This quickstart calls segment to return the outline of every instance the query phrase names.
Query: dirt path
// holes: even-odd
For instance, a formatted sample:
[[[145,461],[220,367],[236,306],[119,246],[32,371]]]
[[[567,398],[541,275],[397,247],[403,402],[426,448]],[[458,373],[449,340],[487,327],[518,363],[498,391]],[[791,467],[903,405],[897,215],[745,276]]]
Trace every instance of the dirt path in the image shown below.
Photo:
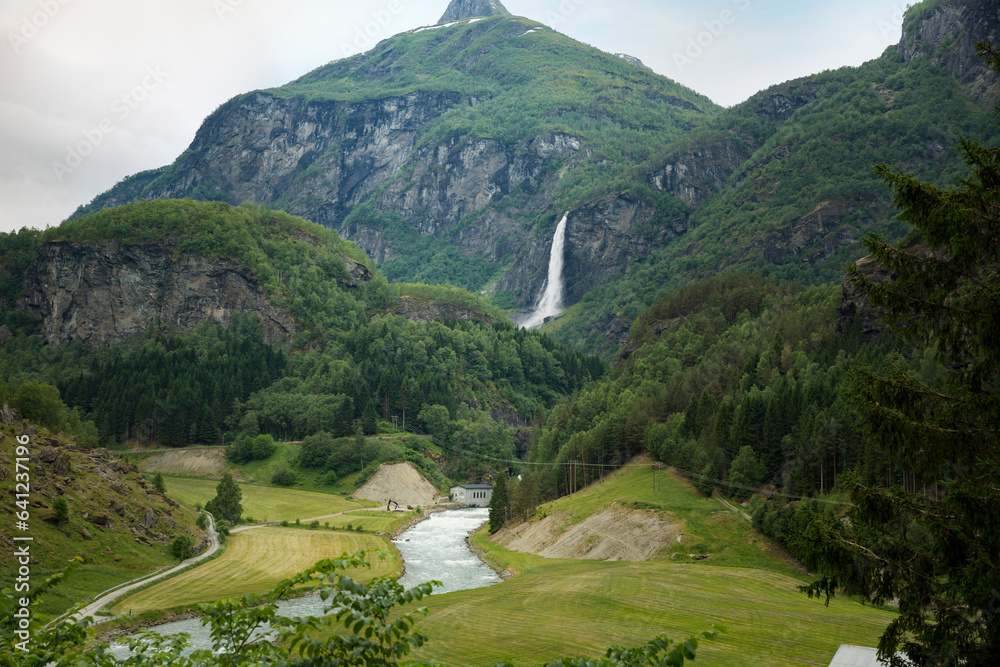
[[[717,491],[713,492],[713,497],[725,507],[738,515],[747,521],[752,523],[752,517],[747,513],[738,507],[732,504],[721,496]]]

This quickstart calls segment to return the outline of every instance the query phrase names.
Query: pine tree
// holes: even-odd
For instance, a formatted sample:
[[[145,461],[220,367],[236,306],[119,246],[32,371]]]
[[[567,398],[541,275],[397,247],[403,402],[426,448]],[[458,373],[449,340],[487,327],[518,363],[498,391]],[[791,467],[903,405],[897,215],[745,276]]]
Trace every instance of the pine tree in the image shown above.
[[[907,372],[900,362],[883,374],[861,368],[850,377],[850,401],[860,417],[861,429],[886,455],[895,469],[918,475],[933,490],[927,494],[867,484],[856,476],[848,480],[853,502],[846,521],[839,517],[826,523],[812,557],[826,575],[808,588],[808,593],[828,595],[844,589],[878,605],[896,599],[901,613],[885,630],[879,644],[879,657],[894,665],[903,664],[894,654],[902,649],[916,665],[993,665],[1000,650],[1000,497],[996,482],[1000,474],[1000,271],[1000,150],[963,139],[959,148],[972,174],[951,189],[941,189],[880,165],[876,171],[893,188],[901,219],[912,225],[917,242],[897,247],[874,235],[865,242],[872,256],[893,278],[877,283],[854,268],[849,277],[886,314],[888,322],[909,342],[935,350],[949,371],[945,382],[932,386]],[[1000,53],[981,45],[980,50],[994,69],[1000,72]]]
[[[217,519],[224,519],[235,525],[242,515],[243,509],[241,502],[242,498],[242,493],[231,474],[226,472],[217,486],[216,496],[206,504],[205,509]]]
[[[502,473],[497,477],[495,482],[489,510],[490,533],[494,533],[501,529],[506,522],[508,518],[510,510],[510,504],[507,491],[506,478],[506,474]]]
[[[370,399],[369,400],[362,415],[362,428],[365,435],[374,435],[378,433],[377,418],[374,402]]]

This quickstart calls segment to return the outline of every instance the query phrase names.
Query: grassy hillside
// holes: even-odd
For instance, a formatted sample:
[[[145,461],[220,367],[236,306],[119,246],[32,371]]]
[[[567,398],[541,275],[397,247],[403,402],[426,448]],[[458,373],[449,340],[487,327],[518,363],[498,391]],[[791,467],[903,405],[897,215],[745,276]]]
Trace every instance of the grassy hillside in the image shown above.
[[[11,473],[0,479],[0,511],[12,521],[6,524],[0,539],[7,547],[0,556],[0,588],[12,587],[17,569],[11,538],[15,535],[31,536],[32,581],[39,583],[49,576],[63,570],[74,556],[84,561],[68,579],[43,599],[39,612],[44,616],[58,615],[77,603],[107,589],[176,562],[169,552],[170,542],[181,533],[191,535],[196,544],[205,536],[195,526],[195,515],[190,506],[177,504],[158,492],[125,462],[99,451],[89,452],[79,450],[74,440],[62,434],[17,420],[11,424],[0,424],[0,437],[5,441],[0,456],[2,471]],[[33,433],[30,440],[28,531],[13,531],[13,516],[22,509],[15,506],[15,437]],[[54,506],[58,498],[65,499],[69,512],[65,522],[57,521]]]
[[[424,132],[423,142],[436,143],[464,134],[510,142],[536,137],[548,132],[565,132],[606,143],[604,150],[613,151],[625,145],[630,153],[654,150],[664,140],[722,109],[707,98],[668,79],[568,37],[530,19],[509,16],[478,19],[404,33],[383,42],[365,54],[334,62],[270,92],[279,96],[321,100],[357,101],[405,95],[418,91],[446,91],[477,97],[479,104],[457,106]],[[596,108],[606,109],[607,113],[595,118]]]
[[[652,461],[646,458],[637,458],[618,471],[576,493],[541,505],[535,517],[558,514],[565,519],[562,523],[564,530],[617,503],[623,507],[654,513],[682,527],[683,540],[656,557],[673,562],[690,562],[689,554],[710,555],[703,563],[722,566],[759,568],[793,576],[801,574],[801,570],[782,550],[752,527],[749,521],[717,501],[698,492],[688,480],[668,471],[655,472],[655,489]]]
[[[532,665],[566,655],[601,656],[608,645],[636,645],[660,634],[682,639],[718,623],[729,630],[718,641],[702,643],[698,648],[699,663],[734,665],[827,665],[841,643],[873,645],[895,614],[862,606],[853,600],[838,598],[828,607],[798,591],[803,578],[790,559],[737,514],[701,494],[684,481],[661,471],[655,490],[650,462],[638,459],[620,471],[572,495],[540,506],[539,514],[565,513],[567,527],[615,503],[658,512],[684,524],[684,542],[658,562],[604,562],[549,559],[509,550],[492,543],[484,527],[472,538],[496,568],[518,572],[515,578],[493,587],[432,597],[429,602],[430,615],[420,624],[432,639],[418,655],[449,664],[488,664],[499,659]],[[710,553],[710,559],[695,563],[685,558],[689,552]],[[474,640],[484,634],[491,636],[490,643]]]

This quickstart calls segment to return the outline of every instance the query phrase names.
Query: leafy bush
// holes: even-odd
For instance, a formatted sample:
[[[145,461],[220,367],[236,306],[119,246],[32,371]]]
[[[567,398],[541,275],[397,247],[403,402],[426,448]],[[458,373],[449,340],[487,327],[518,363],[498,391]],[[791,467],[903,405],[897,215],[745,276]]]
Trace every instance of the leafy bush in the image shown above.
[[[296,475],[283,465],[280,465],[271,478],[271,483],[275,485],[289,487],[296,483]]]

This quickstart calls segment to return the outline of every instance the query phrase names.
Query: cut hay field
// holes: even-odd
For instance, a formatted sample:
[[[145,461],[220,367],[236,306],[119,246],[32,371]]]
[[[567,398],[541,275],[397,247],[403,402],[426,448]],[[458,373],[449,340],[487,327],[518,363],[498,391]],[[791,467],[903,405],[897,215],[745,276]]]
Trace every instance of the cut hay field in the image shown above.
[[[716,641],[700,643],[697,664],[736,666],[783,665],[828,665],[841,643],[873,646],[895,614],[866,607],[850,599],[834,599],[829,607],[797,591],[798,580],[778,573],[754,569],[685,564],[553,560],[516,556],[525,573],[497,586],[436,596],[422,601],[431,612],[418,623],[431,639],[415,656],[451,665],[490,664],[503,660],[522,665],[539,664],[566,656],[603,657],[604,650],[611,645],[638,645],[662,634],[681,640],[719,623],[729,630]]]
[[[344,529],[349,525],[353,528],[360,526],[367,532],[381,532],[390,533],[404,524],[414,519],[418,515],[413,511],[398,512],[357,510],[349,512],[323,521],[324,525],[328,522],[331,528]]]
[[[349,572],[350,576],[364,582],[378,576],[395,575],[403,565],[398,558],[382,561],[373,552],[390,546],[385,538],[374,535],[274,527],[261,527],[232,535],[225,553],[221,557],[137,593],[117,603],[111,610],[117,614],[131,612],[136,615],[145,611],[169,609],[253,592],[264,593],[280,581],[300,572],[321,559],[336,557],[346,552],[366,550],[372,567]]]
[[[328,515],[343,511],[363,507],[361,503],[351,501],[340,495],[329,494],[267,486],[239,484],[242,494],[243,516],[259,520],[275,521],[305,519]],[[191,505],[199,503],[203,506],[216,495],[217,481],[211,480],[164,476],[168,496]]]

